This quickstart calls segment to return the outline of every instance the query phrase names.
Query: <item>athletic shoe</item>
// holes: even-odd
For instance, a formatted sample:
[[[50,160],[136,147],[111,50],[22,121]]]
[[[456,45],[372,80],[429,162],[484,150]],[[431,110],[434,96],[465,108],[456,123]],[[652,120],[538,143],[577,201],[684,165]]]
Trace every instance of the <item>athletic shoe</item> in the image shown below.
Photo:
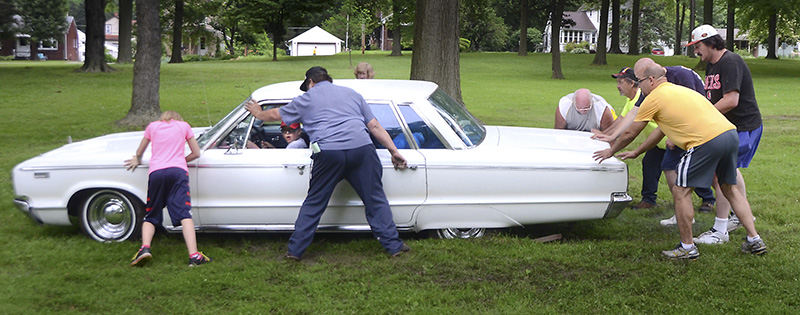
[[[191,256],[189,259],[189,267],[193,267],[199,265],[211,262],[213,260],[212,259],[201,252],[197,252],[200,254],[192,258]]]
[[[141,247],[133,257],[130,262],[130,266],[141,266],[145,265],[148,261],[152,259],[152,255],[149,247]]]
[[[657,205],[654,203],[648,202],[644,200],[637,204],[630,207],[633,209],[647,209],[655,207]]]
[[[397,257],[402,255],[405,253],[410,251],[412,249],[404,243],[403,243],[400,249],[396,252],[391,255],[391,257]]]
[[[697,237],[693,239],[695,243],[706,244],[723,244],[729,242],[729,234],[726,232],[722,232],[718,231],[712,228],[708,231],[704,232]]]
[[[289,260],[297,262],[298,262],[302,259],[300,257],[292,255],[291,254],[287,252],[284,256],[285,261],[286,260]]]
[[[693,244],[691,248],[687,250],[683,248],[682,244],[679,242],[677,246],[673,250],[662,251],[662,254],[667,257],[673,259],[686,259],[693,260],[698,258],[700,254],[698,248]]]
[[[730,232],[735,230],[743,226],[740,221],[738,217],[735,214],[731,213],[728,222],[727,227],[727,231]],[[753,218],[754,223],[756,219],[755,217],[754,217]]]
[[[660,225],[665,226],[670,226],[677,225],[677,220],[675,215],[672,216],[672,217],[660,221]],[[692,224],[694,224],[695,223],[695,219],[693,218],[692,220]]]
[[[709,202],[703,202],[698,209],[698,212],[705,213],[709,213],[713,211],[714,207],[713,203]]]
[[[747,242],[746,238],[742,245],[742,250],[744,253],[748,253],[756,255],[761,255],[767,253],[767,248],[765,242],[761,239],[756,240],[752,242]]]

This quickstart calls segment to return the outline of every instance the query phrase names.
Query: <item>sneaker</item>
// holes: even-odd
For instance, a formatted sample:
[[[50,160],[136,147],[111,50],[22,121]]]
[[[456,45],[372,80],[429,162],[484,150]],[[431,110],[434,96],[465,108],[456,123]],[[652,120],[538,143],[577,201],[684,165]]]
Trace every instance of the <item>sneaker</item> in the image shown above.
[[[699,251],[695,245],[692,245],[691,249],[687,250],[683,248],[682,244],[679,242],[677,246],[673,250],[662,251],[662,254],[667,257],[673,259],[686,259],[693,260],[699,258]]]
[[[697,237],[692,240],[696,243],[705,244],[723,244],[729,242],[729,234],[726,232],[722,232],[718,231],[712,228],[708,231],[704,232]]]
[[[672,216],[672,217],[660,221],[660,225],[665,226],[670,226],[677,225],[677,220],[675,215]],[[693,218],[692,220],[692,224],[694,224],[695,223],[695,219]]]
[[[149,247],[143,247],[139,249],[139,250],[133,257],[130,262],[130,266],[141,266],[145,265],[148,261],[152,259],[152,255]]]
[[[402,255],[405,253],[410,251],[412,249],[404,243],[403,243],[400,249],[396,252],[391,255],[391,257],[397,257]]]
[[[632,209],[647,209],[655,207],[656,205],[655,203],[647,202],[649,201],[642,200],[641,202],[635,205],[631,206]]]
[[[745,237],[745,241],[742,245],[742,250],[744,253],[748,253],[756,255],[761,255],[767,253],[767,248],[765,242],[761,239],[756,240],[752,242],[748,242]]]
[[[287,252],[288,253],[285,253],[283,257],[285,260],[289,260],[297,262],[298,262],[302,259],[300,257],[292,255],[291,254]]]
[[[202,252],[198,252],[199,255],[190,257],[189,260],[189,267],[191,267],[211,262],[213,260]]]
[[[713,211],[714,210],[714,206],[713,203],[709,202],[703,202],[698,209],[698,212],[705,213],[709,213]]]
[[[731,213],[728,222],[727,227],[727,231],[730,232],[735,230],[743,226],[740,221],[738,217],[735,214]],[[754,223],[756,219],[755,217],[754,217],[753,218]]]

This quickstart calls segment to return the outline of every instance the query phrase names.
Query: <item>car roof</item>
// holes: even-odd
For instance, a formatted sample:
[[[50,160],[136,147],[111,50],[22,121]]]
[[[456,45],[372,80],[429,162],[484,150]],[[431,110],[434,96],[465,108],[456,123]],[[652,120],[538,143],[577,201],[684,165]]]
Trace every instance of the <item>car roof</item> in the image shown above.
[[[334,84],[351,88],[358,92],[366,99],[389,99],[398,102],[411,101],[415,99],[423,98],[427,99],[439,86],[433,82],[414,80],[395,80],[373,79],[360,80],[352,79],[333,80]],[[303,93],[299,88],[303,81],[290,81],[268,85],[258,89],[252,93],[251,98],[258,101],[270,99],[291,99]]]

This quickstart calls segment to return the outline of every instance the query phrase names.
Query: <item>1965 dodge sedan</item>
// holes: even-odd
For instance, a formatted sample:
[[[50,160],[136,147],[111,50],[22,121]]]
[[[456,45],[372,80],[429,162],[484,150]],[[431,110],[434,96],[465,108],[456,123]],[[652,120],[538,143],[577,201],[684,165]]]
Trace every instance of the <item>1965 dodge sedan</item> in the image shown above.
[[[408,169],[394,170],[387,150],[378,145],[377,152],[384,166],[383,181],[396,224],[401,231],[433,231],[443,238],[480,237],[487,228],[506,228],[541,223],[586,220],[615,217],[631,199],[627,192],[628,177],[626,165],[613,157],[599,164],[592,159],[592,152],[609,147],[606,143],[590,139],[590,133],[572,131],[517,127],[485,126],[433,83],[421,81],[387,80],[335,80],[335,84],[351,87],[363,95],[408,162]],[[286,149],[278,123],[261,123],[245,110],[243,101],[213,127],[195,129],[203,156],[189,164],[192,210],[197,229],[201,232],[291,231],[300,206],[307,192],[312,161],[310,149]],[[148,150],[144,155],[143,164],[131,174],[122,165],[135,151],[143,132],[128,132],[107,135],[66,145],[23,162],[13,169],[15,204],[35,221],[45,224],[62,225],[78,224],[89,237],[98,241],[120,241],[138,235],[146,197]],[[362,203],[347,182],[343,181],[336,189],[319,226],[320,231],[368,231]],[[301,93],[298,82],[286,82],[262,87],[249,96],[266,108],[282,106]],[[168,231],[177,232],[181,227],[165,226]]]

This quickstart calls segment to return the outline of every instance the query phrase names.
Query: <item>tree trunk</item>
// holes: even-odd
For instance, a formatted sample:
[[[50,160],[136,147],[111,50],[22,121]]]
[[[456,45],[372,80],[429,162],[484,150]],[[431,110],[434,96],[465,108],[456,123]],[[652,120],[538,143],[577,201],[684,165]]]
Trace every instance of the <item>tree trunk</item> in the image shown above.
[[[695,4],[695,0],[690,0],[690,21],[688,30],[688,37],[689,37],[687,42],[691,42],[691,34],[695,27],[696,21],[695,14],[696,8]],[[691,58],[695,58],[696,56],[692,47],[688,47],[687,50],[687,56]]]
[[[766,59],[778,59],[776,54],[777,44],[777,12],[773,12],[769,17],[768,22],[768,40],[767,38],[768,51]]]
[[[117,122],[118,125],[141,127],[157,119],[160,114],[159,96],[160,76],[161,42],[160,38],[161,34],[159,16],[159,0],[136,0],[137,31],[137,46],[133,72],[133,83],[131,107],[125,118]]]
[[[182,31],[183,21],[184,5],[183,0],[175,0],[175,8],[173,24],[172,49],[172,55],[169,63],[183,63],[182,54]]]
[[[273,33],[273,41],[272,45],[273,50],[272,55],[272,61],[277,61],[277,47],[278,43],[282,41],[282,36],[278,34]],[[245,52],[247,49],[246,47],[246,49]]]
[[[361,51],[362,55],[365,54],[365,25],[363,22],[361,25]]]
[[[563,0],[552,0],[551,31],[551,55],[552,79],[564,79],[561,67],[560,44],[560,32],[563,13]]]
[[[676,5],[675,12],[675,34],[673,46],[675,56],[676,55],[680,55],[680,47],[681,39],[680,41],[681,36],[680,27],[680,11],[681,7],[680,4],[680,0],[675,0],[675,7]]]
[[[104,30],[105,19],[104,12],[106,0],[86,0],[85,5],[85,11],[87,24],[86,27],[86,36],[85,59],[83,66],[76,71],[87,72],[108,72],[115,70],[105,63],[104,39],[105,35]]]
[[[612,15],[611,38],[611,45],[609,53],[616,54],[623,54],[620,47],[619,36],[620,12],[620,0],[612,0]]]
[[[132,29],[132,6],[133,0],[119,0],[119,49],[117,63],[131,63],[132,61],[131,39]]]
[[[639,31],[640,9],[640,0],[632,0],[632,17],[630,34],[629,39],[629,48],[628,55],[638,55],[642,52],[639,47]]]
[[[727,9],[726,30],[727,34],[726,35],[726,49],[733,51],[735,50],[734,43],[735,39],[734,35],[734,31],[735,11],[736,0],[727,0]]]
[[[600,28],[596,47],[596,51],[594,59],[592,64],[597,65],[607,65],[606,51],[606,47],[608,28],[608,22],[609,0],[601,0],[600,24]]]
[[[704,13],[703,18],[704,24],[712,25],[713,27],[713,0],[704,0]]]
[[[40,39],[31,37],[30,40],[30,54],[29,59],[35,61],[39,60],[38,51],[39,43]]]
[[[463,104],[460,86],[459,43],[459,0],[443,0],[437,1],[417,0],[416,7],[415,30],[410,79],[415,80],[425,80],[437,83],[443,91]]]
[[[393,26],[392,31],[392,51],[390,56],[402,56],[401,37],[401,27],[402,27],[399,14],[400,10],[400,7],[398,3],[399,0],[392,0],[392,7],[393,17],[392,21]]]
[[[520,32],[519,43],[518,56],[526,56],[528,48],[527,47],[527,38],[528,16],[528,5],[527,0],[520,0]]]

